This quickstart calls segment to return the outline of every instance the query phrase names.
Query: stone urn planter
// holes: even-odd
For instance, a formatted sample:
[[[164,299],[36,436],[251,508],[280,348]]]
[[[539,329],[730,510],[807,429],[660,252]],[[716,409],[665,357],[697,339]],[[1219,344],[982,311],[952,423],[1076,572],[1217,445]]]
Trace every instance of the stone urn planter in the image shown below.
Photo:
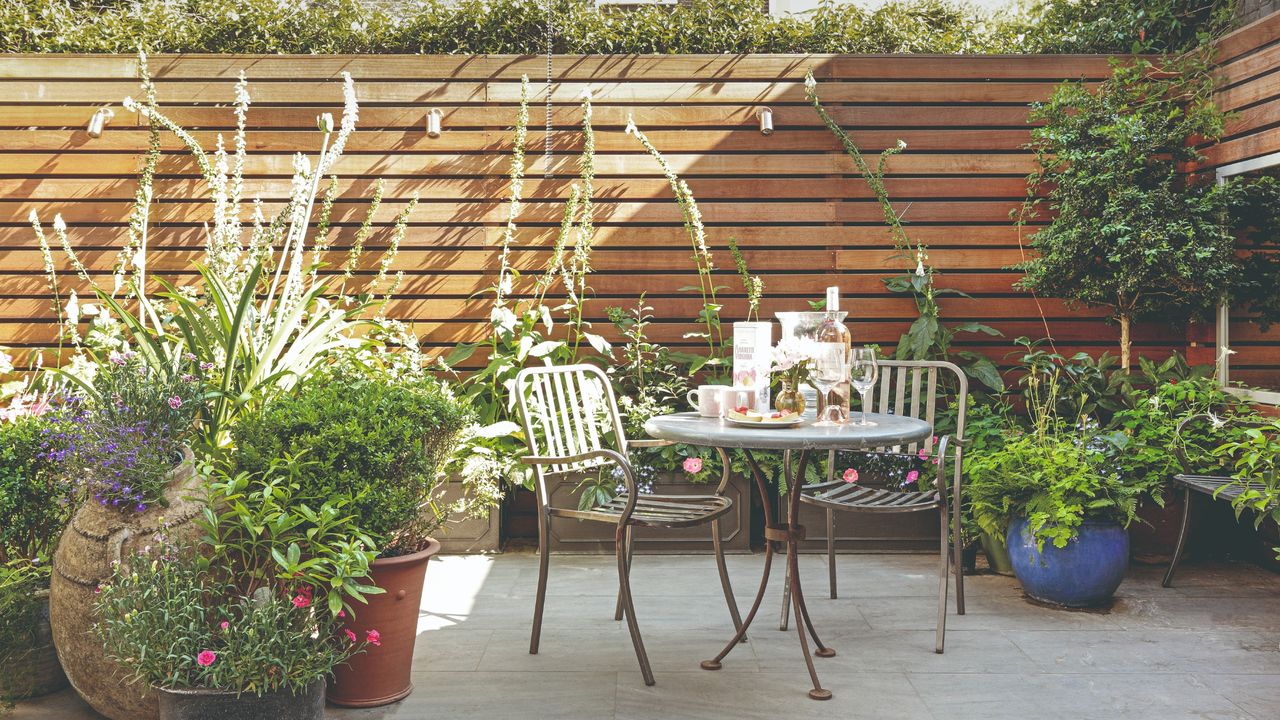
[[[159,720],[323,720],[325,712],[325,680],[320,678],[309,685],[303,693],[296,695],[287,689],[258,695],[251,693],[238,694],[234,691],[199,689],[157,689]]]
[[[50,596],[50,622],[57,653],[70,684],[95,711],[114,720],[147,720],[158,716],[156,693],[144,694],[141,686],[124,683],[124,669],[105,658],[103,647],[92,630],[97,618],[93,610],[96,588],[112,576],[114,562],[155,542],[154,536],[163,529],[171,540],[194,539],[200,531],[194,522],[204,506],[199,500],[199,483],[190,449],[184,448],[184,458],[170,474],[164,500],[141,513],[125,513],[93,503],[86,503],[77,510],[60,540],[54,559]]]
[[[384,593],[367,597],[368,605],[357,605],[353,616],[348,616],[345,626],[363,640],[369,631],[377,631],[380,637],[380,645],[369,644],[363,653],[357,654],[335,669],[333,681],[328,690],[328,700],[337,705],[352,707],[373,707],[391,704],[408,696],[412,691],[411,673],[422,593],[429,560],[440,551],[440,543],[432,538],[425,549],[408,555],[377,559],[371,566],[370,583],[384,589]]]

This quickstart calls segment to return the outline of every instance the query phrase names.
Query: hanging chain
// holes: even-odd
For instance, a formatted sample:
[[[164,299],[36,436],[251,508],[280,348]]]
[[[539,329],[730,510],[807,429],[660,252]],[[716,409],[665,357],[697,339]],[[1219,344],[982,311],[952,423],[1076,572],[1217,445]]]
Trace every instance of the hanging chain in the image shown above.
[[[552,94],[554,31],[553,18],[554,0],[547,0],[546,33],[545,43],[546,55],[546,92],[544,144],[544,179],[550,179],[552,175],[552,159],[551,155],[552,139]]]

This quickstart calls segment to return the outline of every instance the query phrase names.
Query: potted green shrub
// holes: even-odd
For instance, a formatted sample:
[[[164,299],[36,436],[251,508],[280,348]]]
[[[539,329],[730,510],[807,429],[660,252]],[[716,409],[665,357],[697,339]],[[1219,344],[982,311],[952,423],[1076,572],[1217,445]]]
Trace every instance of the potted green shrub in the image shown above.
[[[975,520],[984,531],[1005,536],[1013,570],[1030,598],[1063,606],[1090,606],[1107,602],[1123,580],[1129,557],[1127,526],[1132,520],[1143,488],[1129,484],[1107,464],[1106,443],[1124,441],[1114,436],[1100,434],[1087,423],[1064,421],[1049,409],[1056,405],[1056,383],[1031,378],[1031,422],[1029,430],[1010,427],[1010,437],[998,448],[968,457],[968,494]]]
[[[336,372],[318,378],[245,419],[233,430],[235,473],[260,474],[280,457],[301,459],[290,478],[307,492],[323,497],[344,497],[355,525],[377,545],[378,555],[370,568],[370,583],[384,591],[346,616],[346,627],[359,634],[376,626],[384,636],[382,644],[338,670],[328,696],[335,703],[354,706],[376,706],[398,701],[412,692],[410,676],[419,607],[427,563],[440,547],[431,536],[443,520],[444,508],[435,504],[435,494],[441,482],[440,470],[470,418],[468,412],[442,383],[428,377],[366,377],[350,372]]]
[[[66,679],[57,658],[49,622],[49,582],[53,550],[71,513],[71,486],[58,474],[49,454],[53,447],[46,435],[50,423],[35,414],[15,412],[10,420],[0,419],[0,536],[0,703],[50,693],[66,685]]]

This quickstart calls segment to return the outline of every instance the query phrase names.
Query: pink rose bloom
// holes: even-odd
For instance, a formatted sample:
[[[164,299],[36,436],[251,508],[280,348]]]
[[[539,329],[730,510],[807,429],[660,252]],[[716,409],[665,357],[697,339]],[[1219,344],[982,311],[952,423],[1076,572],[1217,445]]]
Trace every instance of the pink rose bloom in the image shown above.
[[[229,622],[224,620],[220,624],[220,628],[225,631],[229,629]]]
[[[357,640],[357,636],[352,630],[348,629],[344,629],[344,632],[350,643],[355,643]]]
[[[182,407],[183,402],[179,396],[174,396],[168,399],[168,404],[172,409],[176,410]]]
[[[207,667],[213,664],[217,658],[216,654],[210,650],[202,650],[197,657],[197,663],[203,667]]]
[[[375,630],[368,630],[366,633],[366,638],[369,643],[375,646],[381,646],[380,638],[381,638],[379,631]]]
[[[683,462],[682,466],[684,471],[689,474],[694,474],[700,472],[703,467],[702,459],[697,457],[688,457]]]
[[[915,470],[912,470],[906,474],[906,484],[910,484],[914,483],[918,480],[919,476],[919,472]]]
[[[297,595],[292,600],[292,604],[297,608],[307,608],[311,603],[311,599],[302,595]]]
[[[847,483],[856,483],[859,479],[859,474],[857,470],[853,468],[849,468],[844,471],[842,478]]]
[[[917,455],[920,460],[924,460],[928,458],[929,454],[927,450],[921,447]]]

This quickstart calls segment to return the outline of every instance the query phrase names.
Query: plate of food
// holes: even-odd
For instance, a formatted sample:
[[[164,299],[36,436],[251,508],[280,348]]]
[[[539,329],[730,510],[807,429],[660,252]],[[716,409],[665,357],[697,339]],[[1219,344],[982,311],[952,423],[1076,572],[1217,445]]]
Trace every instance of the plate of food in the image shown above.
[[[729,423],[736,426],[755,428],[769,428],[792,427],[797,426],[805,422],[799,413],[786,413],[777,411],[769,413],[760,413],[746,408],[726,409],[724,420]]]

